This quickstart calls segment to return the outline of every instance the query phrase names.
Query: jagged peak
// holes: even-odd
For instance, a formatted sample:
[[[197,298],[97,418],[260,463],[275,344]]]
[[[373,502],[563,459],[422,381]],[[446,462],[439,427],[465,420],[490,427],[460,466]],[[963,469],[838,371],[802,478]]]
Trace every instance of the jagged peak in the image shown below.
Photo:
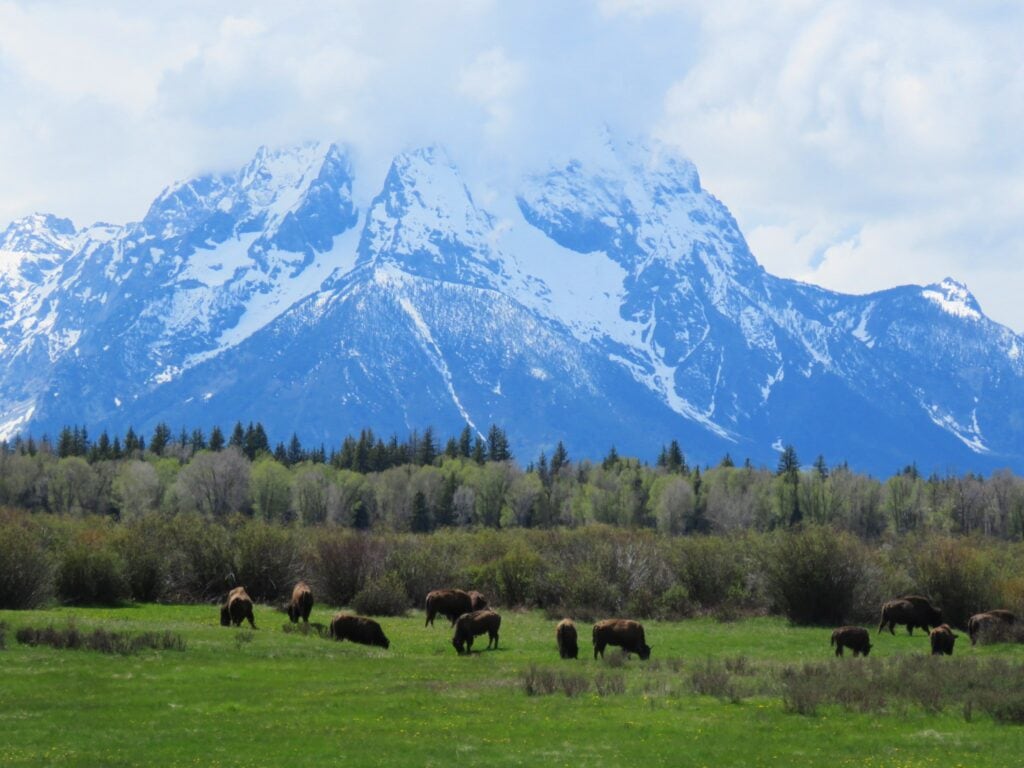
[[[983,315],[980,305],[965,283],[950,277],[945,277],[941,282],[928,285],[922,289],[922,296],[936,304],[944,311],[954,316],[978,321]]]
[[[58,217],[52,214],[36,212],[12,221],[0,235],[0,250],[42,254],[65,253],[72,249],[72,241],[77,231],[71,219]]]

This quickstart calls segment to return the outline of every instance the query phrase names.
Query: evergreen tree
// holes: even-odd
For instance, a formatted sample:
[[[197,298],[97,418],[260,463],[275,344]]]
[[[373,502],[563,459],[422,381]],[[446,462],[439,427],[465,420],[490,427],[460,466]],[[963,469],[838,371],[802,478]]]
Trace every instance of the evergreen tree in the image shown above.
[[[354,503],[353,512],[352,527],[357,530],[368,530],[370,527],[370,518],[365,506],[360,499]]]
[[[546,488],[550,488],[551,480],[551,476],[545,452],[542,450],[538,459],[537,466],[537,473],[542,485]]]
[[[169,426],[165,422],[161,422],[156,425],[149,446],[150,452],[161,457],[171,441],[171,431]]]
[[[441,492],[439,503],[436,513],[436,525],[439,527],[445,527],[453,525],[455,521],[454,497],[458,488],[458,480],[454,472],[449,472],[445,477]]]
[[[207,445],[205,436],[202,429],[197,428],[192,431],[190,438],[190,444],[192,453],[194,454],[206,449]]]
[[[734,467],[734,463],[730,453],[727,452],[720,462],[719,466],[725,468],[730,468]]]
[[[474,462],[481,465],[485,463],[487,455],[486,447],[482,438],[478,434],[474,441],[471,457]]]
[[[214,426],[211,432],[209,443],[209,449],[214,452],[218,452],[223,450],[225,446],[225,439],[222,431],[219,426]]]
[[[800,504],[798,487],[800,478],[800,465],[795,449],[792,445],[787,445],[780,456],[776,474],[779,479],[779,490],[780,512],[790,525],[798,525],[802,520],[803,516]]]
[[[420,441],[415,459],[416,464],[422,466],[430,466],[434,463],[437,453],[437,448],[432,428],[427,426]]]
[[[550,470],[552,478],[557,477],[563,468],[569,466],[570,460],[567,450],[562,441],[559,441],[551,458],[550,465]]]
[[[61,429],[58,437],[57,448],[57,456],[60,458],[66,458],[74,455],[75,445],[77,438],[77,426],[74,433],[70,427],[66,426]]]
[[[618,465],[620,458],[614,445],[613,445],[604,459],[602,463],[602,469],[609,470]]]
[[[470,426],[465,426],[460,434],[459,441],[459,455],[465,458],[469,458],[471,455],[472,443],[472,432]]]
[[[274,448],[273,457],[276,462],[284,466],[291,466],[291,461],[290,463],[287,450],[285,447],[284,443],[279,441]]]
[[[113,460],[120,460],[124,457],[124,453],[119,436],[115,436],[112,443],[111,454]]]
[[[488,454],[487,456],[488,460],[498,462],[511,460],[511,454],[507,437],[504,431],[497,424],[492,424],[489,431],[487,441]]]
[[[412,532],[423,533],[431,530],[429,513],[426,496],[422,491],[417,491],[414,496],[413,500],[411,521],[410,523]]]
[[[301,463],[304,457],[304,452],[301,443],[297,434],[293,432],[287,450],[285,465],[292,466]],[[352,440],[348,436],[346,440]]]
[[[245,430],[240,421],[235,424],[230,439],[229,437],[228,445],[242,450],[245,442]]]
[[[444,451],[444,456],[451,459],[457,458],[459,455],[459,447],[458,442],[455,437],[450,437],[447,442]]]
[[[792,476],[799,474],[800,464],[795,449],[792,445],[786,445],[780,456],[776,472],[777,476]]]
[[[828,478],[829,473],[828,467],[823,455],[819,454],[813,465],[818,477],[823,480]]]

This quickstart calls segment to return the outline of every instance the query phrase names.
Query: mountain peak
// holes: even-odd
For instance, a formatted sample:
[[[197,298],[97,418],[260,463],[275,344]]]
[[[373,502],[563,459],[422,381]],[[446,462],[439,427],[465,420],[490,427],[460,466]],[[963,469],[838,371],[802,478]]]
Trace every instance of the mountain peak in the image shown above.
[[[922,296],[937,305],[948,314],[965,319],[980,320],[983,315],[981,308],[973,294],[969,290],[965,283],[950,277],[946,277],[940,283],[927,285],[922,290]]]
[[[46,213],[37,212],[13,221],[0,235],[0,250],[23,252],[38,254],[70,253],[72,245],[71,241],[77,232],[71,220]]]

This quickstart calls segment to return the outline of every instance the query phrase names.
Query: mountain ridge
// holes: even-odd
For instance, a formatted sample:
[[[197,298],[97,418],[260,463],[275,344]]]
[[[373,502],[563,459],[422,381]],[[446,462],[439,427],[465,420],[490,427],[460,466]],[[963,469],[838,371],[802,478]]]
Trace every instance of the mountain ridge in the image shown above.
[[[703,188],[695,165],[664,148],[609,138],[596,160],[569,159],[524,175],[516,188],[489,194],[483,206],[445,149],[434,144],[397,155],[369,204],[361,209],[351,194],[356,173],[349,149],[330,142],[309,142],[280,150],[263,147],[238,171],[176,182],[159,194],[141,222],[75,229],[69,220],[41,214],[11,223],[0,237],[0,438],[85,422],[91,429],[149,429],[159,420],[199,426],[259,419],[271,430],[319,443],[370,427],[379,433],[503,425],[518,456],[533,456],[562,440],[576,455],[597,458],[611,446],[650,460],[668,440],[679,439],[694,460],[714,463],[725,453],[769,463],[781,444],[873,472],[894,471],[905,464],[984,471],[1003,465],[1024,471],[1024,339],[987,318],[968,288],[954,279],[854,296],[770,275],[755,259],[729,209]]]

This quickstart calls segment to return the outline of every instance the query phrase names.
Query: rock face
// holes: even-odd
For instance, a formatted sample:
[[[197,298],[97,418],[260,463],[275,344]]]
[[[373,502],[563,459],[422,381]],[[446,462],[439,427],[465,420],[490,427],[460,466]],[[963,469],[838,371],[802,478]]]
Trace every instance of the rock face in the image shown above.
[[[1024,468],[1024,338],[987,319],[966,287],[952,279],[852,297],[769,275],[759,266],[727,208],[704,190],[693,164],[662,149],[609,140],[600,152],[525,176],[516,188],[475,196],[443,148],[429,146],[395,157],[377,195],[361,210],[353,198],[353,165],[343,148],[318,142],[275,151],[264,148],[239,172],[176,183],[160,194],[141,223],[76,229],[68,220],[38,214],[12,223],[0,236],[0,435],[56,433],[64,425],[148,432],[158,421],[191,428],[259,419],[276,440],[296,432],[305,443],[333,443],[367,426],[385,435],[433,426],[440,435],[499,423],[524,462],[563,440],[574,457],[601,457],[613,443],[619,452],[649,459],[674,438],[693,460],[715,463],[725,452],[773,465],[779,447],[792,443],[807,461],[817,455],[886,475],[915,460],[922,470]]]

